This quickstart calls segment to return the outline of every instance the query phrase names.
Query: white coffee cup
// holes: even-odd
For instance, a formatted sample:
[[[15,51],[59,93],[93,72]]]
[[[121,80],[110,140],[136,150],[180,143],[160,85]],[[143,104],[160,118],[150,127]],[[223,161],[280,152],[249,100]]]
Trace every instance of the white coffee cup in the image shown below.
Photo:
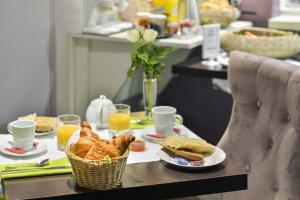
[[[178,118],[179,120],[179,122],[180,126],[183,122],[183,119],[181,115],[176,114],[177,111],[176,108],[169,106],[159,106],[152,108],[152,117],[154,122],[154,126],[157,134],[163,135],[166,136],[172,133],[173,132],[173,128],[175,124],[175,119]]]
[[[33,145],[33,141],[35,132],[36,124],[34,121],[30,120],[17,120],[8,124],[7,128],[9,133],[11,133],[13,137],[14,147],[17,148],[22,149],[26,151],[32,149]]]

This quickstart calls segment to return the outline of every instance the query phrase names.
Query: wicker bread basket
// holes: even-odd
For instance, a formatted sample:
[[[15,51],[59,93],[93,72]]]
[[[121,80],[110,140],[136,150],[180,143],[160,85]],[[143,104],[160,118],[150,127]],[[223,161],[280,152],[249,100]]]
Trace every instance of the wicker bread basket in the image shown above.
[[[288,32],[271,29],[261,28],[248,28],[250,29],[245,29],[227,32],[221,36],[221,40],[222,48],[228,51],[237,50],[245,51],[246,52],[264,56],[276,58],[285,58],[290,57],[300,52],[300,39],[298,35],[291,32]],[[249,31],[259,35],[256,37],[252,37],[246,36],[242,34],[237,33],[242,31]]]
[[[239,18],[240,14],[239,10],[237,8],[233,7],[231,8],[233,9],[223,10],[205,10],[201,9],[199,10],[201,15],[201,24],[210,24],[219,23],[222,29],[228,27],[229,24]]]
[[[112,158],[110,164],[102,161],[98,161],[88,160],[80,157],[75,154],[75,145],[71,143],[66,149],[66,153],[69,160],[71,164],[75,178],[79,186],[90,189],[99,190],[105,190],[110,189],[116,187],[121,184],[122,180],[122,176],[125,169],[126,164],[128,155],[128,150],[121,156],[116,158]]]

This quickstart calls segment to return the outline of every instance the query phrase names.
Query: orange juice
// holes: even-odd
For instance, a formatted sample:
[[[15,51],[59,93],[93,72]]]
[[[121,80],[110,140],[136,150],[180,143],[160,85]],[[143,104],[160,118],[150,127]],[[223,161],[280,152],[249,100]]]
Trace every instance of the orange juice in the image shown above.
[[[57,140],[58,146],[63,146],[67,145],[68,141],[70,138],[74,133],[76,131],[81,127],[77,125],[62,125],[57,128]]]
[[[127,113],[111,113],[109,117],[108,122],[110,129],[117,131],[128,130],[130,127],[130,115]]]

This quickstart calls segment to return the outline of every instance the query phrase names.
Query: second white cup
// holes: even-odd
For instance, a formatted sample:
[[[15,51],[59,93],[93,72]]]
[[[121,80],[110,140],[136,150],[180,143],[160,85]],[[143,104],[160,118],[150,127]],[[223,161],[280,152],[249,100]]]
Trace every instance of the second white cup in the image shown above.
[[[176,114],[177,111],[176,108],[169,106],[159,106],[152,108],[152,117],[154,122],[154,126],[157,134],[158,134],[166,136],[172,133],[173,132],[173,128],[175,124],[175,120],[178,119],[179,119],[179,124],[180,126],[183,122],[183,119],[181,115]]]
[[[36,124],[34,121],[28,120],[18,120],[8,124],[7,128],[10,133],[11,133],[13,137],[14,147],[17,148],[27,151],[33,148],[33,141],[35,132]]]

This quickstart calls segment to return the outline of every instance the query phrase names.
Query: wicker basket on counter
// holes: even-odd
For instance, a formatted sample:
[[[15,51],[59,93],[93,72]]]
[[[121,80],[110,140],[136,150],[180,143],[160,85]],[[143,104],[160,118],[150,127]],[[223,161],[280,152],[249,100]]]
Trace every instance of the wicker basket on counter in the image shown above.
[[[292,56],[300,52],[300,38],[298,35],[291,32],[279,31],[279,30],[263,28],[259,28],[253,27],[255,28],[250,28],[232,31],[227,32],[221,35],[221,44],[224,49],[228,51],[237,50],[245,51],[246,52],[264,56],[276,58],[287,58]],[[253,36],[245,35],[240,33],[247,33],[253,33]]]
[[[237,8],[233,7],[231,8],[233,9],[217,11],[209,10],[210,11],[204,10],[199,10],[201,17],[201,24],[210,24],[219,23],[221,27],[223,29],[229,26],[231,22],[232,22],[239,18],[240,14],[240,12]]]
[[[122,180],[122,176],[125,169],[126,164],[128,155],[128,150],[121,156],[116,158],[112,158],[110,163],[105,162],[101,161],[88,160],[80,157],[75,154],[75,145],[71,143],[66,149],[66,153],[69,160],[71,164],[73,170],[73,174],[79,186],[90,189],[99,190],[105,190],[114,188],[121,184]]]

